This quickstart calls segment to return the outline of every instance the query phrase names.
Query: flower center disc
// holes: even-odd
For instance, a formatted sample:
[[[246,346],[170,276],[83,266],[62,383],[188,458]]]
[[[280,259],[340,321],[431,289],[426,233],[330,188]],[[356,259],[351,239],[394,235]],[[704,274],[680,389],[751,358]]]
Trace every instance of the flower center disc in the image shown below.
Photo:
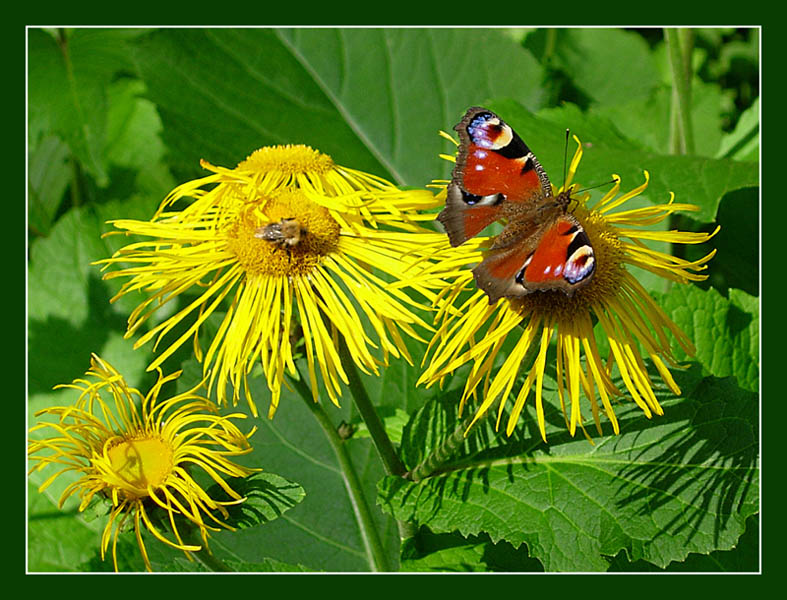
[[[240,214],[238,220],[228,229],[228,246],[247,273],[272,276],[289,275],[305,275],[318,265],[328,254],[335,251],[338,245],[340,230],[339,224],[332,218],[328,209],[309,200],[303,192],[296,188],[288,188]]]
[[[123,481],[125,493],[133,497],[148,497],[148,486],[156,488],[163,484],[171,471],[173,463],[173,452],[171,447],[160,438],[127,439],[113,445],[107,452],[112,470],[115,476]]]
[[[238,168],[262,173],[275,171],[292,175],[302,174],[323,175],[330,171],[334,166],[333,160],[328,156],[306,145],[280,145],[272,147],[266,147],[256,150],[244,161],[239,164]]]

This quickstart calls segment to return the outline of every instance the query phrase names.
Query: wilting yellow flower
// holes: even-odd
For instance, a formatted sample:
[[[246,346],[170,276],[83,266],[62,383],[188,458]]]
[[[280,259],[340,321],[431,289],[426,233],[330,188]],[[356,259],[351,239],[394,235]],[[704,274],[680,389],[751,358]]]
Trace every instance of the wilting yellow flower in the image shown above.
[[[186,292],[197,292],[184,307],[140,337],[135,348],[155,338],[157,343],[187,316],[193,317],[187,329],[164,350],[148,368],[155,368],[190,337],[194,337],[195,352],[210,373],[209,388],[216,387],[219,403],[226,402],[226,385],[231,383],[233,405],[243,388],[253,414],[258,414],[247,384],[247,375],[259,358],[272,396],[268,414],[272,417],[278,404],[285,371],[294,374],[294,346],[302,335],[312,392],[317,401],[319,372],[329,397],[337,405],[341,381],[348,382],[337,349],[341,337],[359,369],[372,374],[392,356],[410,359],[401,332],[419,339],[413,325],[429,328],[412,310],[418,306],[403,290],[387,285],[413,276],[423,247],[419,222],[433,217],[417,211],[439,204],[428,190],[404,191],[378,177],[336,165],[331,158],[305,145],[267,147],[256,151],[233,170],[202,163],[213,174],[173,189],[151,221],[114,220],[114,227],[150,240],[130,244],[102,263],[121,269],[105,274],[106,278],[129,277],[115,298],[140,290],[148,295],[130,316],[127,337],[135,333],[158,309]],[[226,297],[230,304],[204,356],[196,338],[200,328]],[[416,283],[412,287],[431,300],[435,295]],[[182,210],[173,209],[188,198]]]
[[[458,248],[449,248],[447,240],[433,254],[446,256],[431,269],[431,276],[441,275],[449,283],[441,293],[446,303],[437,316],[439,327],[430,345],[431,361],[418,382],[432,385],[465,363],[472,363],[459,410],[471,396],[482,395],[473,424],[499,399],[497,426],[520,373],[528,374],[516,394],[506,425],[507,435],[512,433],[531,390],[535,387],[535,407],[542,438],[546,441],[542,392],[550,342],[556,337],[556,367],[557,391],[568,428],[573,436],[577,426],[583,427],[580,397],[583,391],[598,430],[601,434],[599,414],[605,412],[616,434],[620,430],[610,399],[622,393],[612,380],[614,367],[627,391],[647,417],[662,412],[642,355],[649,357],[664,382],[676,394],[681,393],[667,366],[676,364],[670,348],[669,333],[688,354],[695,352],[691,342],[661,309],[634,276],[626,270],[626,265],[636,266],[676,282],[700,281],[707,277],[698,273],[715,254],[715,250],[696,261],[688,261],[648,248],[642,240],[687,244],[703,243],[715,234],[646,230],[641,227],[658,223],[674,212],[698,210],[695,205],[674,203],[674,194],[666,204],[612,212],[647,189],[649,175],[645,171],[645,184],[619,196],[620,178],[615,175],[615,185],[594,207],[587,207],[588,194],[578,197],[574,213],[588,236],[595,253],[596,269],[593,280],[570,296],[560,291],[538,291],[519,298],[504,298],[491,305],[486,294],[479,289],[459,306],[459,294],[475,285],[468,265],[480,262],[490,238],[474,238]],[[492,368],[508,335],[516,336],[516,342],[498,370]],[[556,193],[570,187],[582,154],[581,144],[572,160],[566,182]],[[610,352],[603,360],[594,331],[594,318]]]
[[[245,500],[228,485],[223,477],[245,477],[256,471],[233,463],[231,457],[249,453],[248,439],[255,430],[244,436],[231,420],[246,417],[242,414],[218,415],[214,404],[196,393],[201,385],[166,400],[159,398],[162,386],[178,378],[180,371],[166,377],[159,372],[159,379],[146,395],[127,385],[124,378],[110,365],[93,354],[87,377],[59,387],[76,389],[81,393],[74,405],[43,409],[35,415],[58,417],[57,422],[41,422],[30,429],[31,433],[46,429],[52,430],[49,437],[29,441],[29,455],[34,464],[30,472],[54,465],[61,467],[38,488],[42,492],[57,478],[67,472],[75,472],[80,477],[67,486],[60,499],[60,506],[75,493],[80,497],[79,512],[83,511],[95,500],[101,498],[112,504],[109,518],[100,543],[102,560],[111,542],[114,565],[117,571],[116,543],[119,531],[132,519],[139,548],[147,569],[151,567],[142,537],[143,526],[159,541],[187,553],[199,551],[202,546],[184,541],[178,528],[176,517],[186,518],[189,527],[198,529],[203,545],[207,548],[209,530],[234,529],[221,519],[229,516],[225,507]],[[233,499],[228,501],[213,500],[192,477],[189,470],[199,467]],[[156,506],[165,511],[175,540],[168,539],[155,525],[150,513]]]

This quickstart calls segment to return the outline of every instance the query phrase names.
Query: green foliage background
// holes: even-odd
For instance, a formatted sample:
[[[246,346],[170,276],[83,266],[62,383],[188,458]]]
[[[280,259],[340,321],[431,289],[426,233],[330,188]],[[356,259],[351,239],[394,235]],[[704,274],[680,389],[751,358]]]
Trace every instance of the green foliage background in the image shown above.
[[[657,391],[666,416],[649,421],[626,401],[618,406],[622,435],[596,438],[594,445],[566,433],[555,392],[547,392],[549,446],[542,445],[528,412],[511,439],[483,427],[465,442],[450,473],[415,483],[387,477],[363,427],[346,442],[362,480],[391,564],[405,571],[757,571],[759,562],[759,31],[697,29],[692,64],[692,116],[697,153],[683,157],[670,153],[671,77],[661,30],[579,29],[193,29],[28,31],[28,398],[29,412],[74,400],[70,392],[51,389],[85,373],[91,351],[102,355],[139,387],[149,386],[150,346],[134,351],[122,335],[134,299],[108,304],[119,283],[103,281],[92,261],[109,256],[121,242],[101,236],[111,218],[149,218],[165,194],[178,183],[202,175],[199,159],[231,168],[259,146],[304,142],[332,156],[336,161],[417,188],[450,174],[450,165],[437,157],[454,149],[436,133],[450,130],[469,105],[492,107],[518,130],[554,178],[562,169],[565,127],[589,144],[577,178],[588,186],[621,174],[625,190],[642,183],[644,169],[652,175],[647,201],[663,203],[673,191],[678,201],[696,203],[701,210],[670,225],[704,232],[721,225],[707,283],[675,287],[643,274],[642,280],[698,347],[675,377],[685,394],[676,399],[665,388]],[[337,462],[324,435],[301,400],[286,390],[274,420],[258,419],[253,453],[243,461],[266,469],[260,498],[271,488],[289,501],[261,519],[260,525],[213,536],[212,549],[234,569],[264,571],[364,571],[370,568],[361,530]],[[420,369],[395,362],[378,378],[363,379],[410,468],[454,430],[462,370],[442,390],[414,388]],[[103,520],[76,514],[74,503],[56,508],[65,480],[39,495],[37,473],[29,481],[28,564],[29,571],[111,570],[97,556]],[[157,571],[198,570],[198,565],[150,540],[147,545]],[[166,370],[184,369],[183,386],[198,378],[200,368],[186,350],[173,356]],[[143,569],[132,533],[121,535],[121,564],[126,571]],[[326,407],[334,422],[361,423],[347,396],[341,409]],[[394,518],[416,520],[419,535],[401,546]],[[252,380],[258,405],[266,406],[267,390],[259,377]],[[710,248],[674,248],[689,258],[706,253]]]

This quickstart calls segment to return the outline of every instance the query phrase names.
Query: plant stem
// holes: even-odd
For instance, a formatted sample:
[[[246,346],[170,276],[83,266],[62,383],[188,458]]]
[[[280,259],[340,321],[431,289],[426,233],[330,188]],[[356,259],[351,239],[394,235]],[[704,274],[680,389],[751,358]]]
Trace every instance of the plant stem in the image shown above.
[[[448,462],[464,443],[469,428],[475,417],[468,414],[457,426],[454,431],[440,446],[435,449],[417,466],[404,476],[408,479],[415,482],[420,481],[440,471],[444,464]],[[532,343],[521,362],[525,365],[530,365],[538,352],[538,346]],[[480,417],[479,423],[490,415],[489,410]]]
[[[407,474],[407,478],[414,482],[418,482],[435,473],[444,463],[448,461],[465,442],[465,436],[467,429],[472,421],[472,416],[469,416],[462,420],[451,435],[437,448],[431,453],[418,465]]]
[[[556,46],[557,32],[556,28],[547,28],[545,36],[546,36],[544,49],[543,58],[544,63],[548,63],[552,58]]]
[[[355,405],[368,429],[374,444],[380,456],[386,471],[390,475],[404,476],[407,470],[399,458],[379,416],[364,387],[344,339],[340,337],[338,345],[339,355],[348,378],[349,386]]]
[[[691,55],[693,40],[693,31],[674,28],[665,28],[664,33],[668,50],[673,82],[673,116],[676,111],[678,116],[673,119],[673,125],[678,124],[677,130],[680,135],[673,138],[672,143],[673,153],[678,149],[678,141],[680,139],[679,152],[685,154],[694,154],[694,142],[691,115]]]
[[[339,355],[348,378],[349,386],[355,405],[368,429],[374,445],[382,461],[387,474],[404,477],[408,471],[400,459],[387,433],[381,420],[364,387],[344,339],[340,337],[338,345]],[[396,520],[401,541],[415,536],[417,528],[412,522]]]
[[[291,379],[296,389],[322,428],[339,462],[347,491],[357,518],[370,565],[373,571],[390,571],[387,559],[370,510],[364,496],[360,480],[351,461],[344,442],[337,432],[333,424],[319,403],[314,402],[310,390],[298,371],[298,379]]]

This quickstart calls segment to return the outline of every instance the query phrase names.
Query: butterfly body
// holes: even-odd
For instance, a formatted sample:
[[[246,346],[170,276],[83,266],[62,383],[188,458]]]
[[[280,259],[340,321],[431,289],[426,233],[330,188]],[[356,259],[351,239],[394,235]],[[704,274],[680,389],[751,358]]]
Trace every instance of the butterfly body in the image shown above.
[[[486,108],[470,108],[456,127],[460,140],[456,166],[447,189],[446,207],[437,218],[445,228],[452,246],[458,246],[476,235],[493,222],[503,220],[506,224],[503,230],[494,238],[484,259],[473,271],[477,286],[489,295],[490,304],[502,297],[518,297],[537,291],[559,290],[568,295],[591,281],[595,268],[595,257],[588,237],[579,221],[569,210],[571,199],[568,190],[554,195],[547,174],[535,156],[512,128]]]

